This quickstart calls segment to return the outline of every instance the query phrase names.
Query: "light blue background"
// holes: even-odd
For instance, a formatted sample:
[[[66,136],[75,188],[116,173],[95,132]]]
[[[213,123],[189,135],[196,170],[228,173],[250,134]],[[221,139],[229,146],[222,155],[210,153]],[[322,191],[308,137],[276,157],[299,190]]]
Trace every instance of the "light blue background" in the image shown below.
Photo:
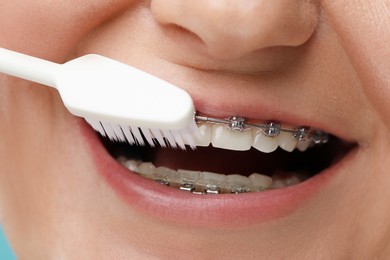
[[[3,260],[15,260],[16,258],[12,252],[10,248],[6,238],[0,226],[0,259]]]

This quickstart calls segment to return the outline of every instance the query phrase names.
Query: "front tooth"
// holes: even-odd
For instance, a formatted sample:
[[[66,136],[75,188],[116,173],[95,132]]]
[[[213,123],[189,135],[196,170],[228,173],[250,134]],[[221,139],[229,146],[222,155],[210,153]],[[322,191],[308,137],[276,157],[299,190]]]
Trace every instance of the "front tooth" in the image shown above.
[[[166,180],[168,183],[173,184],[178,183],[179,180],[178,179],[177,173],[176,171],[166,167],[157,167],[155,171],[155,177],[159,179],[160,180]],[[173,186],[175,186],[174,184]]]
[[[201,173],[202,172],[196,171],[185,170],[179,169],[177,172],[177,176],[180,178],[182,183],[184,183],[195,184],[198,180]]]
[[[196,145],[199,146],[204,146],[206,147],[210,145],[211,141],[211,136],[212,128],[210,124],[204,123],[198,126],[199,131],[199,135],[196,141]]]
[[[248,177],[236,174],[232,174],[234,175],[227,175],[227,188],[233,192],[246,192],[250,191],[251,182]]]
[[[296,148],[297,144],[297,139],[293,138],[292,134],[287,132],[284,132],[282,131],[279,136],[279,147],[286,151],[291,152]]]
[[[274,151],[278,148],[279,144],[279,137],[269,137],[265,136],[261,130],[256,130],[254,129],[250,132],[252,132],[252,139],[253,143],[252,146],[258,150],[265,153],[269,153]]]
[[[204,187],[213,186],[215,186],[221,189],[223,189],[226,185],[227,180],[227,176],[223,174],[214,173],[210,172],[202,172],[198,181],[198,184]]]
[[[252,144],[251,131],[249,130],[241,132],[237,131],[232,131],[225,126],[216,124],[212,126],[212,145],[218,148],[234,150],[241,151],[245,151],[250,149]]]
[[[271,188],[273,183],[272,178],[268,176],[256,173],[253,173],[248,177],[251,182],[251,186],[253,187],[253,191],[260,191]]]

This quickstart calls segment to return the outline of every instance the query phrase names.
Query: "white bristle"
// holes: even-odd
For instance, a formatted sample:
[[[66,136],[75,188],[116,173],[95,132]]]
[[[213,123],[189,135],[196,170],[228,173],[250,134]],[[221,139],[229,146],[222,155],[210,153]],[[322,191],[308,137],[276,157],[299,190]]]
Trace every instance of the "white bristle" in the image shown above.
[[[187,128],[183,129],[180,130],[180,134],[182,137],[184,142],[188,145],[194,150],[196,147],[196,140],[200,133],[195,122],[192,122]]]
[[[193,149],[195,149],[196,146],[194,138],[192,136],[188,131],[188,129],[182,129],[181,131],[180,129],[180,134],[182,137],[184,142],[188,145]]]
[[[95,120],[87,119],[85,120],[98,132],[104,137],[108,137],[112,141],[127,142],[132,145],[136,144],[141,146],[145,145],[145,140],[152,148],[157,144],[164,148],[168,146],[172,148],[180,147],[181,149],[186,150],[186,144],[194,150],[196,147],[196,139],[199,135],[199,131],[195,122],[193,122],[186,128],[178,130],[140,128],[133,126],[118,125],[105,122],[100,122]]]
[[[152,147],[156,146],[154,144],[153,137],[150,131],[150,129],[146,128],[140,128],[141,131],[148,143],[151,147]]]
[[[142,135],[138,127],[130,126],[131,130],[131,132],[132,132],[135,139],[138,144],[142,146],[145,145]]]
[[[126,138],[120,126],[121,125],[114,124],[110,124],[116,136],[118,141],[123,142],[127,141],[126,140]]]
[[[194,121],[192,121],[189,125],[188,127],[189,131],[195,140],[199,140],[201,138],[201,134],[198,127],[197,123]]]
[[[178,130],[172,130],[172,132],[176,142],[181,149],[185,149],[185,144],[181,135],[180,136],[180,131]]]
[[[121,125],[122,130],[126,138],[128,143],[131,145],[135,144],[136,142],[133,136],[129,127],[127,126]]]
[[[170,147],[175,148],[177,148],[177,145],[175,140],[173,136],[169,130],[167,129],[163,129],[162,131],[163,135],[170,146]]]
[[[155,139],[156,139],[160,146],[165,148],[166,146],[166,144],[162,134],[161,135],[161,131],[158,129],[151,129],[151,131]]]
[[[112,141],[117,141],[117,138],[110,124],[109,123],[101,122],[101,124],[105,132],[107,137]]]

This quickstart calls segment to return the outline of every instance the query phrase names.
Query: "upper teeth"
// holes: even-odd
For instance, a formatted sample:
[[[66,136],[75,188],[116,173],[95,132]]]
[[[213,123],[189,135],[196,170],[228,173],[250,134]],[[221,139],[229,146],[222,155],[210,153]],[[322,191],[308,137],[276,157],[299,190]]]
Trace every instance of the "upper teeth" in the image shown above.
[[[197,146],[208,146],[211,144],[213,147],[241,151],[248,150],[253,147],[260,151],[267,153],[273,152],[279,147],[290,152],[297,148],[301,151],[305,151],[313,141],[310,140],[300,141],[292,136],[292,133],[282,132],[277,136],[271,137],[266,136],[262,130],[253,128],[254,129],[247,129],[243,131],[233,131],[224,125],[221,124],[207,123],[208,122],[197,125],[200,133],[197,143]]]
[[[281,124],[277,122],[270,122],[263,124],[259,124],[247,123],[243,117],[235,116],[226,119],[214,118],[195,114],[195,120],[197,121],[200,134],[197,139],[197,146],[207,146],[211,143],[214,147],[235,150],[248,150],[252,147],[266,153],[273,152],[279,147],[287,151],[291,152],[296,148],[301,151],[305,151],[310,145],[328,143],[328,134],[317,130],[311,130],[307,127],[293,128],[282,128]]]

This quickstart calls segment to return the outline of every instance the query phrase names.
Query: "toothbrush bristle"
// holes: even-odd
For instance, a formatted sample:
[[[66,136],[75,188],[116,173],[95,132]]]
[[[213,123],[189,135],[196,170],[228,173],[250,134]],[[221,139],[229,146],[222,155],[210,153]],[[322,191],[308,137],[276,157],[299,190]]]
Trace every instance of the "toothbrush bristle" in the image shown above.
[[[143,128],[132,126],[128,126],[98,121],[96,120],[85,118],[86,122],[96,131],[101,135],[108,138],[112,141],[117,142],[127,142],[131,145],[139,145],[143,146],[147,144],[154,148],[157,145],[164,147],[168,147],[175,148],[179,147],[185,151],[188,145],[192,150],[196,149],[196,140],[199,136],[199,131],[194,120],[185,128],[177,130],[161,129],[155,129]]]

